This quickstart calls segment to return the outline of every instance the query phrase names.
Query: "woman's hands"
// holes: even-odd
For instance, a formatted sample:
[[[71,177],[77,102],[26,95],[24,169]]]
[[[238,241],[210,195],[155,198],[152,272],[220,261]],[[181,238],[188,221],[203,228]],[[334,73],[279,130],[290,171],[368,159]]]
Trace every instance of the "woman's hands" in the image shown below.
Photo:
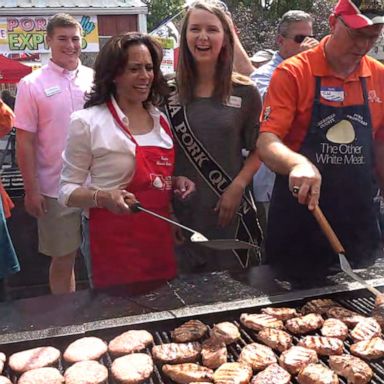
[[[185,199],[193,193],[194,193],[196,189],[195,185],[196,184],[186,177],[182,176],[175,176],[172,181],[174,194],[179,198],[183,200]]]
[[[218,226],[224,227],[228,225],[233,219],[240,205],[244,189],[239,183],[232,182],[227,188],[220,198],[214,210],[218,213]]]
[[[128,214],[132,212],[129,207],[133,204],[138,202],[135,195],[125,190],[111,190],[107,191],[99,190],[96,196],[97,204],[98,207],[107,209],[113,213],[118,214]]]

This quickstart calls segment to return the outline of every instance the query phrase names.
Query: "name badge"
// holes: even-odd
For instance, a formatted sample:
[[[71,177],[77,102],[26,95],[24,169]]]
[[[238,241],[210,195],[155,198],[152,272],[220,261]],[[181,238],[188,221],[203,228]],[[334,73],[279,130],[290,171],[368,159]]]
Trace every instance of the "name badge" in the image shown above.
[[[322,98],[323,98],[328,101],[340,102],[344,101],[344,91],[342,88],[336,87],[321,87],[320,93]]]
[[[44,89],[44,91],[47,97],[49,97],[53,95],[61,92],[61,88],[58,86],[52,86],[52,87]]]
[[[234,108],[241,108],[242,102],[242,98],[237,96],[230,96],[228,102],[227,101],[226,105]]]

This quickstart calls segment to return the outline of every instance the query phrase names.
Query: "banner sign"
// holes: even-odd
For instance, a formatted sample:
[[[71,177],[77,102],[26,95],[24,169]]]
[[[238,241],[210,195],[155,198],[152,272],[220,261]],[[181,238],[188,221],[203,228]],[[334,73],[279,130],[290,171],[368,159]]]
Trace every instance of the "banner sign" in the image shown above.
[[[19,52],[44,53],[49,53],[49,48],[46,42],[46,28],[50,17],[42,16],[26,16],[24,17],[0,17],[0,53]],[[78,16],[74,17],[79,21],[83,29],[82,52],[99,52],[99,41],[97,21],[97,16]]]
[[[172,21],[171,21],[154,30],[150,34],[156,38],[162,46],[164,55],[163,60],[161,64],[161,69],[164,75],[165,74],[176,72],[175,71],[177,63],[177,58],[179,46],[179,42],[180,38],[179,33],[176,27]]]

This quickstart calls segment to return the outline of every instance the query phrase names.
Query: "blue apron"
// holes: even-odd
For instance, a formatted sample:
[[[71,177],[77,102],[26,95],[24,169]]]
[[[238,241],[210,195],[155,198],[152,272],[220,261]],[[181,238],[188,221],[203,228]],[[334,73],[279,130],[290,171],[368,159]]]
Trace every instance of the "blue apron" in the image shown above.
[[[373,263],[380,251],[380,234],[373,202],[375,191],[371,118],[369,109],[366,82],[364,78],[359,78],[365,103],[361,105],[336,107],[320,104],[321,90],[321,78],[317,77],[312,119],[308,132],[299,151],[317,166],[322,176],[322,183],[319,204],[346,250],[346,255],[353,267],[365,267]],[[298,203],[289,190],[287,176],[277,175],[270,206],[266,247],[268,259],[278,272],[293,278],[308,279],[325,276],[338,262],[338,257],[332,250],[314,218],[306,206]],[[327,132],[342,120],[347,120],[352,126],[356,136],[352,142],[344,144],[336,143],[330,132],[327,139]]]
[[[4,214],[2,200],[0,196],[0,279],[5,278],[8,274],[17,273],[20,269],[19,263],[11,240],[6,223],[6,220]]]

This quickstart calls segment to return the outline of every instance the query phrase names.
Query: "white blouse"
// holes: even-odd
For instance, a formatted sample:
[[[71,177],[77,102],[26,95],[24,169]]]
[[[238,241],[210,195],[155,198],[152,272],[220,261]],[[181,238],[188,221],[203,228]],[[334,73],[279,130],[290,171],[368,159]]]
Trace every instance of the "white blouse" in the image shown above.
[[[135,150],[136,146],[122,129],[115,121],[105,104],[77,111],[72,114],[67,140],[66,147],[62,154],[63,164],[59,189],[59,201],[66,206],[71,193],[76,189],[86,184],[88,188],[105,190],[125,188],[133,177],[135,166]],[[160,125],[161,112],[153,106],[148,110],[154,121],[153,131],[143,135],[133,135],[139,145],[148,145],[169,148],[173,147],[173,140]],[[116,100],[112,96],[112,102],[122,122],[129,128],[129,121],[117,104]]]

